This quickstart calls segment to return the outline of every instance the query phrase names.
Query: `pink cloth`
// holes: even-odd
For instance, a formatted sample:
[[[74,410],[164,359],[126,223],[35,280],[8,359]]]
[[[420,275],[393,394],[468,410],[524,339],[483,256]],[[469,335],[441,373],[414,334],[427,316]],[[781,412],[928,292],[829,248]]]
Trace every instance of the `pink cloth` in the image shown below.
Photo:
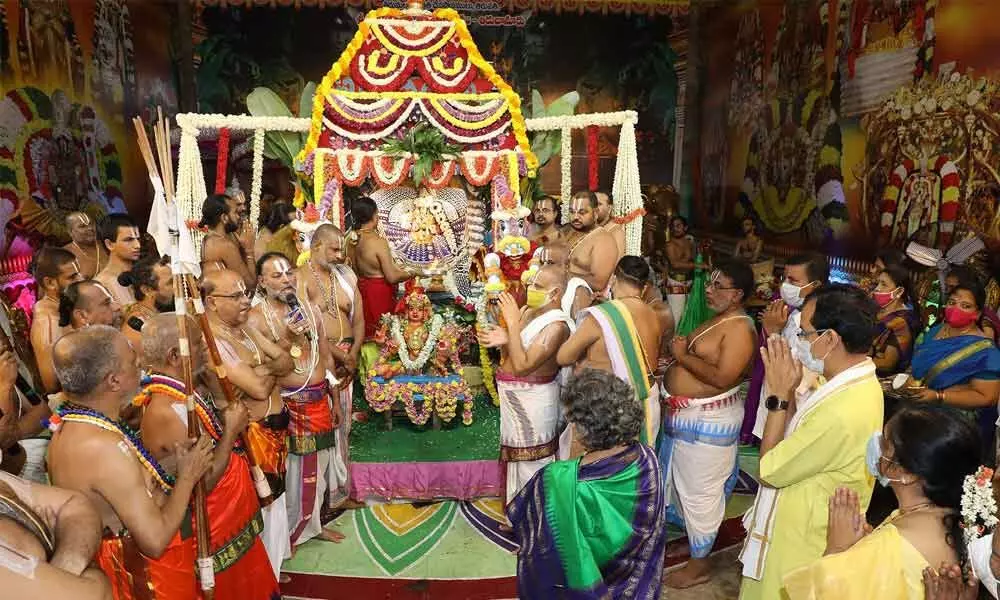
[[[439,498],[449,498],[468,500],[480,497],[499,496],[502,492],[500,463],[495,460],[477,461],[370,463],[354,463],[350,464],[351,497],[361,501],[373,498],[389,500],[398,499],[429,500]]]

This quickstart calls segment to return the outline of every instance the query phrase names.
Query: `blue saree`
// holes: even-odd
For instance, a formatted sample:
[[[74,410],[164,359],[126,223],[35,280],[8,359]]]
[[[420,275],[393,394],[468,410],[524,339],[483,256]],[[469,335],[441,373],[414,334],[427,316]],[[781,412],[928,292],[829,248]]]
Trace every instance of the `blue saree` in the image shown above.
[[[916,347],[911,362],[913,377],[921,381],[929,389],[942,390],[955,385],[967,383],[972,379],[991,380],[1000,379],[1000,352],[991,339],[977,336],[967,335],[943,339],[934,339],[943,325],[936,325],[927,331]]]
[[[643,444],[635,443],[619,454],[581,466],[580,459],[551,463],[533,477],[507,507],[515,541],[521,546],[518,556],[518,591],[520,599],[590,599],[655,600],[660,598],[662,572],[666,545],[665,498],[655,452]]]

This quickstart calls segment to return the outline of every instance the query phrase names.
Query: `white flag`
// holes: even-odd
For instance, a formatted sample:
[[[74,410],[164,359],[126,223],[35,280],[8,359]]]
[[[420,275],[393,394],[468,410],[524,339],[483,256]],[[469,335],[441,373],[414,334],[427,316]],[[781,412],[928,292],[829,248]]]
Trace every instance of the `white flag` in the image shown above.
[[[157,177],[150,177],[154,190],[154,197],[151,209],[148,230],[149,234],[154,238],[160,255],[170,255],[172,260],[172,272],[190,274],[196,277],[200,277],[200,261],[195,251],[194,246],[190,233],[177,208],[176,202],[167,204],[162,181]]]

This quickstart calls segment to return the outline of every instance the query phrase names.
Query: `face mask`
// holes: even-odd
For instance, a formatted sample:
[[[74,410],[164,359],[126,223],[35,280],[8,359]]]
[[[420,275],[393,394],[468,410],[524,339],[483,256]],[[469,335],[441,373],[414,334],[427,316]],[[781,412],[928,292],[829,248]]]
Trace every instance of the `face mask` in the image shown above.
[[[796,335],[795,347],[793,354],[803,365],[807,369],[813,372],[822,375],[824,372],[826,355],[822,358],[815,358],[812,352],[812,345],[828,332],[824,332],[811,343]]]
[[[884,475],[881,471],[880,465],[882,457],[881,442],[883,434],[879,431],[874,432],[869,440],[866,450],[866,464],[869,472],[882,486],[887,487],[893,482],[902,482],[902,479],[894,479]]]
[[[896,290],[888,292],[879,292],[877,291],[872,293],[872,296],[877,305],[881,308],[883,308],[892,302],[895,298],[894,294]]]
[[[978,320],[979,316],[978,312],[964,310],[956,306],[948,306],[945,310],[945,322],[951,327],[959,329],[969,326]]]
[[[538,308],[545,305],[548,301],[549,292],[530,288],[527,291],[526,305],[530,308]]]
[[[784,282],[781,286],[780,293],[782,300],[788,305],[794,308],[801,308],[805,300],[801,295],[801,290],[804,289],[789,282]]]

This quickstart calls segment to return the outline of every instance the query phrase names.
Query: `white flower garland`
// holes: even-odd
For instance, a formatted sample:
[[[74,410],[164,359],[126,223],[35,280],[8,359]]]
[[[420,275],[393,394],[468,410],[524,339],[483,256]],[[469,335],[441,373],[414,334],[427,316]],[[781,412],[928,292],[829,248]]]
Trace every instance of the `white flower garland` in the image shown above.
[[[628,215],[644,206],[640,188],[635,132],[638,116],[635,111],[619,111],[607,113],[595,113],[525,119],[527,131],[560,130],[562,139],[561,160],[561,184],[560,193],[563,205],[562,220],[564,224],[569,223],[569,204],[572,193],[572,130],[594,126],[621,128],[615,173],[612,191],[616,216]],[[641,250],[642,220],[640,215],[626,225],[626,254],[639,255]]]
[[[398,317],[392,317],[390,332],[399,348],[398,354],[401,364],[409,371],[421,371],[429,359],[434,350],[444,322],[443,316],[435,314],[431,320],[428,338],[420,352],[415,359],[411,360],[408,346],[402,332]]]
[[[560,152],[561,166],[561,183],[560,192],[562,204],[561,214],[564,225],[569,223],[570,211],[570,201],[572,194],[572,175],[571,171],[572,161],[572,129],[568,127],[563,127],[561,131],[561,148]]]
[[[961,498],[961,512],[963,532],[966,544],[980,537],[990,530],[997,524],[998,520],[996,516],[997,508],[994,498],[992,485],[993,469],[981,466],[974,474],[966,476],[963,483],[963,492]]]
[[[265,129],[257,128],[254,133],[253,144],[252,178],[250,198],[250,222],[255,229],[259,222],[261,193],[262,187],[263,159],[265,140]]]

